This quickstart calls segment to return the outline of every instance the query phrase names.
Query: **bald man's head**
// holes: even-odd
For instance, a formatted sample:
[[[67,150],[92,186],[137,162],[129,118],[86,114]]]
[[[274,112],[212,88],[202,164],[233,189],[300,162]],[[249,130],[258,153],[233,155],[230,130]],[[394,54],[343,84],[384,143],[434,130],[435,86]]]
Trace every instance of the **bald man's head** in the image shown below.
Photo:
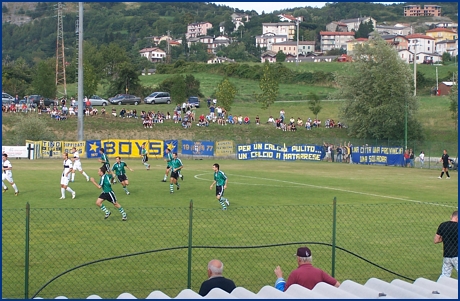
[[[223,272],[224,265],[223,264],[220,260],[214,259],[208,263],[208,275],[209,277],[214,276],[221,276]]]

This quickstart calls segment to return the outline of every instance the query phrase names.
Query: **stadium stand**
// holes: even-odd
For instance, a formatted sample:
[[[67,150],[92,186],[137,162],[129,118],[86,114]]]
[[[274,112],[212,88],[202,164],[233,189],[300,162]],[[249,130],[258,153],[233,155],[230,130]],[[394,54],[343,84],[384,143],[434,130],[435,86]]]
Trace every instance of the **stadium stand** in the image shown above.
[[[443,277],[436,282],[423,278],[418,278],[412,283],[396,279],[389,283],[376,278],[371,278],[363,285],[346,279],[339,288],[323,283],[319,283],[311,290],[298,285],[291,285],[286,292],[282,292],[271,286],[265,286],[256,293],[250,291],[242,287],[237,287],[230,294],[218,288],[213,289],[204,297],[189,289],[184,289],[175,297],[171,297],[158,290],[152,291],[146,299],[458,299],[458,279]],[[119,295],[116,299],[138,299],[134,295],[125,292]],[[102,299],[99,295],[90,295],[86,299]],[[68,299],[64,296],[59,296],[54,299]],[[33,299],[41,299],[43,298],[37,297]]]

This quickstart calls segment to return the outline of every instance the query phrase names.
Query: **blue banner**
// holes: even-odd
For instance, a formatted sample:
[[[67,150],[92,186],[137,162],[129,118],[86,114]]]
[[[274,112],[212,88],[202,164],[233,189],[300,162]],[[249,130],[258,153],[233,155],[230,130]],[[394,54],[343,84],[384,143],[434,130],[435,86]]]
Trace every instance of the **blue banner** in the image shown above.
[[[353,163],[360,164],[378,165],[399,166],[404,166],[404,149],[401,147],[394,147],[372,146],[353,146],[352,149],[352,159]]]
[[[86,143],[86,150],[87,158],[99,158],[100,156],[99,150],[102,146],[101,140],[87,140]]]
[[[213,156],[214,152],[214,142],[212,141],[198,141],[182,140],[182,154],[185,155],[190,155],[209,156]]]
[[[166,155],[165,151],[168,147],[170,149],[172,153],[177,153],[178,151],[178,140],[164,140],[164,146],[163,155]]]
[[[237,146],[237,157],[239,160],[262,159],[288,160],[291,161],[300,160],[315,161],[319,161],[323,159],[325,155],[322,146],[314,145],[302,145],[284,146],[268,143],[252,143],[254,144],[240,145]]]

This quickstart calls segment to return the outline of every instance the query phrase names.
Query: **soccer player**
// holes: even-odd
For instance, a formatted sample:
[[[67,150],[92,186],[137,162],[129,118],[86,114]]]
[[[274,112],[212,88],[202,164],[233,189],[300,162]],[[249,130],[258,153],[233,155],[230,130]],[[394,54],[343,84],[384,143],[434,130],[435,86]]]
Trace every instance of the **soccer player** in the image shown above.
[[[148,158],[147,149],[145,148],[146,142],[143,142],[141,146],[141,150],[142,162],[145,167],[146,165],[146,169],[149,170],[150,170],[150,164],[146,162],[148,162]]]
[[[128,166],[124,161],[121,161],[121,157],[117,156],[119,157],[116,157],[116,162],[113,166],[113,170],[118,179],[127,195],[131,194],[130,193],[127,188],[128,184],[129,186],[128,178],[126,175],[125,167],[129,169],[132,173],[134,170],[129,167]]]
[[[105,213],[105,220],[111,215],[111,212],[102,204],[104,200],[111,202],[119,211],[122,215],[122,221],[127,221],[127,214],[118,202],[117,202],[115,194],[111,187],[111,179],[112,175],[108,172],[104,166],[99,168],[98,173],[101,178],[99,184],[95,182],[94,178],[91,177],[90,180],[98,189],[102,189],[102,192],[96,201],[96,205]]]
[[[12,165],[8,159],[8,155],[6,153],[2,153],[2,162],[3,160],[2,169],[3,173],[2,174],[2,182],[3,192],[6,192],[8,189],[6,185],[5,185],[3,181],[6,180],[9,182],[15,191],[15,196],[19,195],[19,191],[16,185],[13,180],[12,173]]]
[[[71,173],[73,169],[72,162],[68,157],[68,153],[65,153],[61,156],[63,156],[63,165],[64,169],[61,176],[61,198],[59,199],[65,199],[65,191],[69,191],[72,195],[72,199],[75,199],[76,195],[75,191],[72,190],[68,185],[70,178],[70,173]]]
[[[174,153],[173,155],[173,159],[171,162],[171,167],[170,186],[170,193],[173,193],[174,191],[174,184],[176,184],[178,191],[180,188],[180,186],[178,182],[177,181],[178,175],[179,177],[179,172],[183,167],[182,161],[177,157],[177,153]]]
[[[168,158],[164,159],[167,163],[166,169],[165,171],[164,180],[163,178],[162,182],[166,182],[167,177],[168,177],[171,166],[171,163],[173,159],[173,154],[172,154],[170,149],[168,148],[165,149],[167,157]]]
[[[74,182],[75,175],[75,171],[77,170],[84,176],[85,176],[87,181],[89,181],[89,176],[83,171],[80,160],[79,153],[75,147],[72,148],[73,158],[73,167],[71,177],[71,182]]]
[[[442,179],[445,171],[448,180],[449,178],[450,180],[450,176],[448,171],[449,165],[449,161],[451,161],[449,158],[449,156],[446,149],[444,149],[443,152],[443,154],[440,160],[443,164],[441,175],[437,178]]]
[[[100,148],[99,151],[100,155],[101,153],[101,158],[97,160],[103,164],[103,167],[105,167],[106,172],[112,175],[111,180],[112,178],[112,183],[116,183],[116,181],[113,177],[113,174],[110,168],[110,165],[109,160],[105,152],[104,148]]]
[[[229,206],[229,201],[228,199],[223,197],[225,189],[227,188],[228,180],[228,179],[224,172],[220,170],[220,168],[219,164],[215,163],[213,166],[214,176],[214,180],[210,187],[211,190],[216,183],[216,197],[222,207],[222,210],[227,210],[227,206]]]

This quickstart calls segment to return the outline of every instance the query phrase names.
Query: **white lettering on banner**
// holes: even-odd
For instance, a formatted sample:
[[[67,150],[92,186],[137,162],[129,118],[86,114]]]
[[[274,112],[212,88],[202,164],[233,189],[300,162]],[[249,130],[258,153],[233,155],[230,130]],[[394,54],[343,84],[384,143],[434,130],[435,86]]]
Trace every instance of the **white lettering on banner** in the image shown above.
[[[28,153],[27,146],[2,146],[2,153],[6,153],[10,158],[28,158]]]

